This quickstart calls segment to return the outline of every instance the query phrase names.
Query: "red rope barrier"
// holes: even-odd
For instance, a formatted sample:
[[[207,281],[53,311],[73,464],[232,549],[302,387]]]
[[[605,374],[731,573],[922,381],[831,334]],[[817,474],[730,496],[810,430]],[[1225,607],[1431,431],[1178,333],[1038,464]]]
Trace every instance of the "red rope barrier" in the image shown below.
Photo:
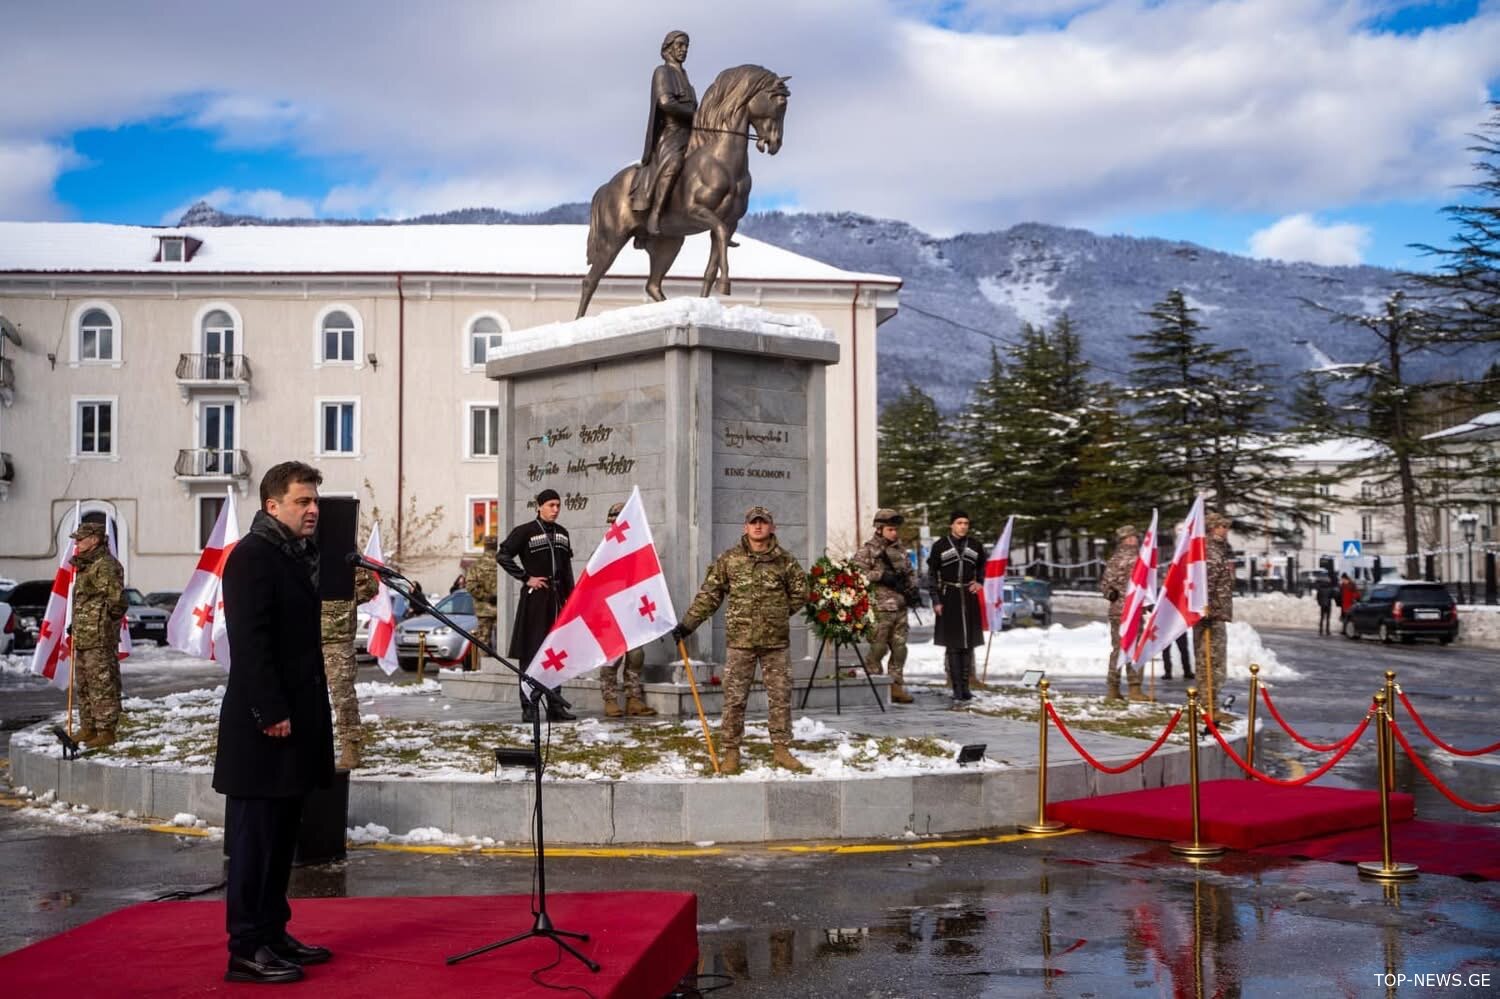
[[[1048,715],[1061,733],[1078,753],[1091,765],[1102,772],[1113,774],[1123,773],[1142,763],[1159,749],[1177,725],[1182,715],[1181,708],[1176,712],[1164,730],[1151,747],[1130,762],[1118,768],[1105,765],[1099,762],[1082,747],[1067,728],[1049,700],[1046,704]]]
[[[1442,750],[1451,754],[1464,757],[1475,757],[1485,755],[1500,750],[1500,741],[1491,745],[1477,750],[1464,750],[1450,745],[1437,737],[1425,724],[1403,691],[1399,691],[1398,695],[1405,708],[1424,735]]]
[[[1259,689],[1265,704],[1270,713],[1276,721],[1291,738],[1306,748],[1320,752],[1329,752],[1339,748],[1344,745],[1344,740],[1325,745],[1312,742],[1299,734],[1285,721],[1273,703],[1268,688],[1262,684]]]
[[[1210,714],[1204,716],[1207,727],[1220,746],[1235,763],[1248,774],[1266,783],[1280,786],[1295,787],[1304,785],[1324,775],[1346,755],[1358,741],[1370,723],[1371,715],[1367,714],[1366,718],[1360,724],[1343,742],[1337,754],[1316,770],[1299,778],[1287,780],[1272,777],[1261,772],[1243,760],[1224,739],[1213,722]]]
[[[1447,788],[1431,771],[1415,752],[1393,719],[1390,720],[1390,728],[1409,758],[1420,772],[1427,778],[1430,783],[1455,805],[1466,810],[1478,813],[1500,813],[1500,803],[1488,805],[1476,805],[1460,798]]]

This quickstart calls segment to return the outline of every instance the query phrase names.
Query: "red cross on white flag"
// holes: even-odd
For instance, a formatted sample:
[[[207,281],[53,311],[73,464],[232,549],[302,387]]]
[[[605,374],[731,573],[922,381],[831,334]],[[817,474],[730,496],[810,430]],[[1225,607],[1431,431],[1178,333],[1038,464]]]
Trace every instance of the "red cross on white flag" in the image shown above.
[[[1203,498],[1201,493],[1196,499],[1185,521],[1178,527],[1174,555],[1157,601],[1134,647],[1127,647],[1130,661],[1137,664],[1147,661],[1201,620],[1206,607],[1207,581]]]
[[[370,626],[367,650],[388,676],[400,668],[394,639],[396,624],[394,605],[388,588],[383,578],[378,577],[377,595],[357,608],[370,616]],[[372,526],[363,556],[368,560],[384,566],[385,562],[382,550],[378,522]]]
[[[230,650],[222,594],[222,575],[224,564],[238,541],[239,533],[233,490],[231,488],[191,577],[174,607],[167,625],[168,645],[189,655],[218,661],[225,670],[229,668]]]
[[[669,632],[678,623],[637,487],[594,552],[552,628],[526,671],[550,689],[603,665]]]
[[[1007,521],[1001,536],[992,549],[985,566],[983,585],[984,592],[981,610],[984,630],[989,631],[1003,630],[1004,579],[1008,565],[1014,519],[1013,514]]]
[[[75,551],[75,543],[70,539],[62,552],[46,608],[41,622],[31,665],[32,672],[46,677],[52,685],[64,689],[68,688],[71,666],[71,648],[67,633],[71,617],[71,596],[75,573],[72,562]],[[75,504],[74,531],[81,522],[81,508]]]
[[[1120,637],[1122,648],[1129,650],[1135,647],[1140,637],[1147,604],[1154,603],[1158,556],[1157,536],[1158,522],[1158,512],[1154,509],[1150,527],[1140,544],[1137,559],[1133,567],[1124,602],[1120,627]]]

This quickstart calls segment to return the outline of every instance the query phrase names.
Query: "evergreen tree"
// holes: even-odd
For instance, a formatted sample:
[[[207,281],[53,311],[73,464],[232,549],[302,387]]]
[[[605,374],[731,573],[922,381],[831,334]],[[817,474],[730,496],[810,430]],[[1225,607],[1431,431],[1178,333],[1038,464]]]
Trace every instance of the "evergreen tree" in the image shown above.
[[[878,450],[877,457],[881,505],[902,511],[911,519],[920,519],[925,515],[940,517],[939,507],[947,500],[945,481],[953,474],[955,451],[950,428],[933,399],[912,383],[884,409],[880,417],[877,429]]]

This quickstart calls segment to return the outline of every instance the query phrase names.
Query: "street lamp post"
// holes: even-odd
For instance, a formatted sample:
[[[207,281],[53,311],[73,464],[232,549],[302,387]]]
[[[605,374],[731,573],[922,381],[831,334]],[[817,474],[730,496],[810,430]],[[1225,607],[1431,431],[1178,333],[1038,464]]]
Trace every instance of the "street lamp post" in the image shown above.
[[[1470,510],[1456,517],[1457,522],[1461,527],[1467,550],[1467,587],[1468,601],[1473,602],[1474,592],[1472,546],[1476,538],[1479,516]]]

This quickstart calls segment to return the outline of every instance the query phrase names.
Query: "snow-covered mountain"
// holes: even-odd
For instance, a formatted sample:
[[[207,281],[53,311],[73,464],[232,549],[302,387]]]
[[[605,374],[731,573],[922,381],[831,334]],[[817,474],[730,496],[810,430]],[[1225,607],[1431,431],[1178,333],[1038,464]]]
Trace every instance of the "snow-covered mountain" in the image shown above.
[[[1396,272],[1374,267],[1336,267],[1258,260],[1207,249],[1191,243],[1098,234],[1029,222],[1000,231],[935,238],[906,223],[849,213],[765,214],[747,216],[740,227],[744,234],[843,268],[902,277],[901,312],[879,329],[880,398],[889,399],[913,379],[949,410],[962,405],[974,380],[986,372],[990,344],[1011,339],[1023,323],[1048,324],[1066,312],[1083,340],[1086,356],[1105,380],[1121,380],[1129,367],[1130,337],[1151,325],[1142,314],[1174,287],[1181,289],[1218,345],[1245,348],[1256,361],[1275,367],[1288,385],[1293,374],[1316,364],[1364,359],[1369,348],[1355,332],[1306,305],[1308,298],[1346,312],[1374,311],[1400,280]],[[467,209],[405,220],[412,223],[587,223],[587,204],[564,204],[540,213],[514,213],[491,209]],[[225,215],[200,202],[181,219],[184,226],[265,224],[258,218]],[[277,224],[329,224],[319,220],[275,220]]]

